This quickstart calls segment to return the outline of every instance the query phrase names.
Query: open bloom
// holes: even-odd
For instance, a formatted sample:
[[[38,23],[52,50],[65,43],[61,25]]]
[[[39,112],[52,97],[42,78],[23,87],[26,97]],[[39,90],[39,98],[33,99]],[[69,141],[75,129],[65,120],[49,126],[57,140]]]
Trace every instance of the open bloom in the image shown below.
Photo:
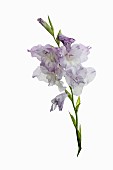
[[[49,84],[47,85],[50,86],[56,85],[58,87],[59,91],[64,91],[66,88],[64,85],[63,81],[61,81],[61,78],[58,78],[62,75],[57,75],[57,74],[53,72],[49,72],[46,68],[42,66],[38,66],[34,71],[32,77],[34,77],[32,78],[37,77],[39,81],[43,81]]]
[[[62,78],[65,77],[67,84],[72,87],[73,91],[73,93],[77,96],[79,96],[82,92],[83,87],[93,80],[96,74],[96,72],[93,68],[89,67],[90,68],[83,68],[82,63],[88,59],[88,55],[90,52],[90,48],[92,47],[82,45],[82,44],[71,44],[76,40],[72,38],[69,38],[61,34],[57,38],[62,42],[64,46],[60,47],[52,47],[54,46],[48,44],[44,46],[40,45],[35,46],[31,48],[32,49],[27,52],[31,52],[31,56],[37,58],[40,62],[40,66],[36,68],[36,69],[33,73],[33,77],[37,77],[40,81],[44,81],[48,83],[49,86],[57,85],[59,90],[60,91],[64,91],[66,88],[63,84]]]
[[[60,62],[61,66],[65,67],[63,68],[68,68],[72,66],[76,66],[75,67],[80,64],[87,60],[88,58],[88,54],[90,53],[89,49],[91,48],[89,47],[87,47],[81,44],[76,44],[72,45],[69,52],[66,50],[65,46],[63,46],[61,47],[61,51],[62,57],[60,58]]]
[[[84,66],[79,65],[78,67],[72,67],[66,70],[65,75],[66,82],[67,82],[70,87],[71,85],[74,95],[79,96],[82,92],[83,87],[89,83],[94,79],[96,75],[96,71],[92,68],[91,67],[87,68],[82,67]]]

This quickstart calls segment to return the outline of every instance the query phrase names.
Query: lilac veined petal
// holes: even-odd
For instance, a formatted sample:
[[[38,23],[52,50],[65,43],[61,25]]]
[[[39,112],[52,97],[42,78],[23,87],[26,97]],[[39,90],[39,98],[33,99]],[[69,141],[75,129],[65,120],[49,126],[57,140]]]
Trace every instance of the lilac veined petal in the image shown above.
[[[60,51],[56,48],[49,45],[46,45],[44,51],[45,49],[45,54],[41,59],[41,64],[40,65],[44,67],[50,72],[54,72],[54,74],[57,69],[59,65],[59,63]]]
[[[84,67],[80,65],[77,67],[77,69],[76,74],[80,76],[84,79],[86,78],[87,74],[87,69]]]
[[[68,53],[71,49],[71,44],[76,40],[74,38],[70,38],[65,36],[61,34],[58,36],[58,38],[63,44],[66,48],[66,49]]]
[[[87,46],[87,47],[81,44],[79,44],[79,46],[82,51],[80,58],[81,59],[81,63],[86,61],[88,59],[88,55],[90,52],[91,47]]]
[[[96,73],[96,72],[94,68],[90,67],[86,68],[87,70],[87,75],[85,79],[86,83],[86,85],[92,81],[93,81],[94,77],[95,79]]]
[[[76,69],[74,71],[74,67],[73,67],[69,68],[71,69],[66,70],[65,78],[68,85],[72,87],[74,95],[79,96],[82,92],[82,90],[85,84],[84,78],[81,76],[85,76],[84,75],[82,72],[82,70],[80,71],[81,66],[80,65],[77,69],[75,66]],[[79,73],[78,71],[79,69]]]
[[[37,77],[39,81],[49,82],[48,81],[46,77],[47,75],[42,73],[41,69],[39,68],[41,67],[37,67],[34,71],[32,77],[34,77],[32,78]]]
[[[56,75],[53,73],[48,73],[46,77],[48,81],[49,84],[47,85],[51,86],[55,85],[56,79]]]
[[[71,67],[72,66],[76,66],[81,63],[80,57],[81,56],[77,55],[77,49],[75,48],[71,48],[69,52],[67,52],[65,47],[63,45],[61,48],[62,57],[60,59],[60,63],[62,67],[67,68]]]
[[[44,47],[42,45],[39,45],[32,47],[30,51],[29,49],[28,52],[30,52],[32,57],[36,57],[37,59],[41,61],[41,57],[44,56],[43,49],[44,51]]]
[[[80,63],[85,62],[88,58],[88,54],[90,53],[89,49],[90,51],[91,47],[84,46],[83,44],[74,44],[73,46],[72,44],[71,51],[70,53],[76,57],[76,58],[80,58]]]
[[[51,100],[52,104],[50,111],[51,111],[55,110],[58,105],[58,107],[60,112],[63,108],[64,101],[67,96],[67,94],[65,93],[61,93],[63,94],[58,95],[53,99]]]
[[[42,73],[47,74],[50,72],[43,66],[40,66],[40,69]]]

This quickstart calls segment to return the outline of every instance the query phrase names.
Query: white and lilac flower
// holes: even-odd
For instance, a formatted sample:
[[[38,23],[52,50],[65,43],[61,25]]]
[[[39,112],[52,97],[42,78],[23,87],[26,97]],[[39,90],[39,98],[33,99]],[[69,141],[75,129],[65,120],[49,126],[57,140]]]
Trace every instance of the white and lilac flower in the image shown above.
[[[70,38],[65,36],[61,34],[57,36],[59,37],[58,38],[63,44],[66,48],[66,49],[68,53],[71,49],[71,44],[76,40],[74,38]]]
[[[51,111],[55,110],[58,105],[59,111],[62,111],[65,98],[67,97],[67,94],[65,93],[61,93],[63,94],[58,95],[53,99],[51,100],[52,104],[50,111]]]
[[[93,80],[96,74],[95,70],[92,68],[85,68],[80,64],[83,62],[87,60],[88,58],[89,51],[91,47],[87,47],[81,44],[75,44],[71,46],[71,44],[75,41],[73,38],[69,38],[61,34],[58,37],[60,41],[65,45],[61,47],[54,47],[48,44],[44,46],[40,45],[32,47],[31,50],[27,50],[32,53],[31,54],[32,57],[36,57],[40,62],[40,67],[37,68],[33,73],[33,77],[37,77],[40,81],[44,81],[48,83],[49,86],[57,85],[60,91],[63,91],[67,88],[63,86],[63,81],[61,81],[63,77],[65,77],[67,84],[72,87],[73,91],[75,95],[79,96],[82,92],[83,87]]]
[[[82,93],[83,87],[89,83],[94,79],[96,75],[96,71],[92,68],[91,67],[87,68],[85,68],[80,65],[77,67],[72,67],[66,70],[65,74],[65,78],[68,85],[71,86],[73,91],[74,95],[78,96]]]
[[[32,47],[30,51],[29,49],[28,52],[31,52],[31,56],[34,57],[35,57],[42,62],[39,64],[44,67],[49,71],[51,72],[55,72],[55,70],[58,70],[59,65],[61,56],[60,52],[61,54],[61,49],[59,48],[54,47],[48,44],[44,46],[40,45]]]
[[[72,66],[76,66],[75,67],[88,59],[88,57],[87,57],[90,52],[89,49],[92,47],[87,47],[81,44],[74,44],[73,46],[72,44],[70,51],[68,52],[66,48],[64,47],[66,46],[62,46],[61,49],[61,53],[62,57],[60,58],[60,62],[61,66],[65,67],[63,68],[68,68]]]
[[[63,81],[60,80],[58,76],[56,76],[58,75],[53,72],[49,72],[45,67],[41,66],[37,67],[33,73],[32,77],[35,78],[33,77],[37,77],[39,81],[43,81],[49,84],[47,85],[50,86],[56,85],[58,88],[60,92],[65,90],[66,88],[64,85]]]
[[[44,67],[49,71],[51,72],[55,72],[55,69],[56,71],[59,65],[59,53],[58,49],[49,45],[46,45],[44,51],[42,51],[46,54],[42,56],[41,60],[41,64],[40,65]]]

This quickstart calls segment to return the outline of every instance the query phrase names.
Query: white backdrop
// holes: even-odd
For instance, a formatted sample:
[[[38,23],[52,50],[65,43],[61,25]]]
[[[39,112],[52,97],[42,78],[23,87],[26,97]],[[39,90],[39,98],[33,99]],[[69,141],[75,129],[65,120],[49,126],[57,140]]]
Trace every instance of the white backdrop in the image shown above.
[[[113,39],[113,19],[112,0],[94,0],[96,1],[88,0],[71,0],[67,1],[37,0],[15,0],[5,0],[0,2],[0,170],[43,170],[47,169],[52,170],[64,170],[103,169],[113,170],[112,158],[113,156],[113,135],[112,131],[113,127],[113,110],[112,105],[113,83],[112,78],[113,68],[112,64],[113,58],[113,49],[112,45]],[[94,81],[84,88],[81,98],[81,104],[79,112],[79,120],[82,125],[82,150],[78,158],[76,157],[77,149],[76,137],[75,130],[69,116],[68,111],[72,110],[71,105],[68,99],[65,102],[64,108],[62,112],[56,111],[50,113],[51,99],[55,97],[59,92],[56,87],[48,87],[46,83],[40,82],[36,79],[32,79],[32,73],[39,63],[26,51],[35,45],[49,43],[54,44],[52,37],[45,31],[37,21],[37,18],[42,17],[45,21],[49,14],[52,20],[57,34],[58,29],[62,29],[63,34],[76,39],[76,42],[91,46],[92,48],[89,59],[84,65],[96,68],[97,75]]]

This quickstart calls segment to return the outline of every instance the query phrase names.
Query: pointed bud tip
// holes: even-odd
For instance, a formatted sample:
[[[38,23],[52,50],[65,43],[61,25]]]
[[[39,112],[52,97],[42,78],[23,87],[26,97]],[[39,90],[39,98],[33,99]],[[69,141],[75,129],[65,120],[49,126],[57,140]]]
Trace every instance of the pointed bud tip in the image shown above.
[[[43,23],[43,19],[42,18],[38,18],[37,20],[41,25]]]

